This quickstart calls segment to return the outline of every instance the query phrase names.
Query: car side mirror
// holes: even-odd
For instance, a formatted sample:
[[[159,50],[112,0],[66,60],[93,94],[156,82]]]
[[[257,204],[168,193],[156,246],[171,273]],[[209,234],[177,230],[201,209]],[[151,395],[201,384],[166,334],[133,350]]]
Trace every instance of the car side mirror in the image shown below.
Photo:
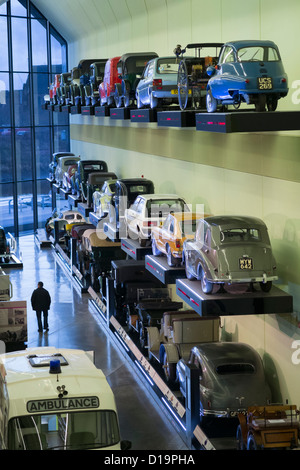
[[[216,71],[215,67],[213,66],[208,66],[206,70],[207,75],[210,76],[214,75],[214,74]]]

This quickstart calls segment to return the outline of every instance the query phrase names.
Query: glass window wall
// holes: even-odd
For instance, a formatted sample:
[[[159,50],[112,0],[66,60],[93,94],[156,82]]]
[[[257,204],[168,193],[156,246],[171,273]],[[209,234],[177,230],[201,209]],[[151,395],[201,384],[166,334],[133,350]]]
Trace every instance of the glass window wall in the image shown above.
[[[43,227],[52,210],[51,189],[48,179],[50,163],[54,152],[69,151],[69,116],[64,113],[53,113],[43,109],[44,98],[55,75],[67,71],[67,43],[29,0],[10,0],[0,5],[0,159],[0,209],[1,225],[16,236]]]

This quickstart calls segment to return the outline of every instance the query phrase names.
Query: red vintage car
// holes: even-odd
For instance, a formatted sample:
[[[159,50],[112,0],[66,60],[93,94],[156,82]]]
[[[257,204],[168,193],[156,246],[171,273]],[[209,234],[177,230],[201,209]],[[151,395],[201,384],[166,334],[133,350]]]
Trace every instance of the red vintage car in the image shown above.
[[[117,83],[121,83],[118,72],[117,67],[118,61],[119,63],[120,56],[109,59],[106,63],[104,74],[104,78],[103,82],[99,86],[99,90],[100,102],[101,106],[105,105],[110,106],[114,104],[115,84]]]

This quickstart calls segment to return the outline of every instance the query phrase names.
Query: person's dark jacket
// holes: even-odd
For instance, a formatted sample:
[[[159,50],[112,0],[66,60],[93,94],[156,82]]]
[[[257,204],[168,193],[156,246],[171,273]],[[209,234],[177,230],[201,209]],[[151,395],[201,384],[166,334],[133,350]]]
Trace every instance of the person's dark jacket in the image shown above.
[[[51,302],[51,300],[50,295],[48,291],[42,287],[38,287],[38,288],[34,290],[31,297],[31,301],[32,309],[36,311],[39,310],[49,310]]]

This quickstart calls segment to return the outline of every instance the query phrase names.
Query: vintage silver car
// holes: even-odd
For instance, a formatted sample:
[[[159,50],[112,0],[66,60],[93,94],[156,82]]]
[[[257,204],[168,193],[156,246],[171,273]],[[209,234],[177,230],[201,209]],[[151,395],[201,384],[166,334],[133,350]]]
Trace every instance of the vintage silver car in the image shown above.
[[[199,344],[191,349],[189,360],[180,359],[176,367],[176,374],[181,393],[186,397],[186,363],[192,364],[200,369],[199,385],[200,389],[200,424],[206,424],[214,418],[237,418],[238,413],[245,413],[248,406],[257,405],[265,405],[272,400],[271,391],[267,382],[261,358],[257,352],[248,344],[233,342],[210,342]]]
[[[270,291],[273,281],[278,279],[275,273],[276,268],[267,228],[264,222],[258,218],[237,216],[212,216],[199,220],[194,240],[185,240],[183,247],[183,257],[187,279],[192,280],[196,279],[201,281],[202,291],[207,294],[212,293],[214,285],[227,285],[239,283],[260,283],[261,289],[265,292]]]

